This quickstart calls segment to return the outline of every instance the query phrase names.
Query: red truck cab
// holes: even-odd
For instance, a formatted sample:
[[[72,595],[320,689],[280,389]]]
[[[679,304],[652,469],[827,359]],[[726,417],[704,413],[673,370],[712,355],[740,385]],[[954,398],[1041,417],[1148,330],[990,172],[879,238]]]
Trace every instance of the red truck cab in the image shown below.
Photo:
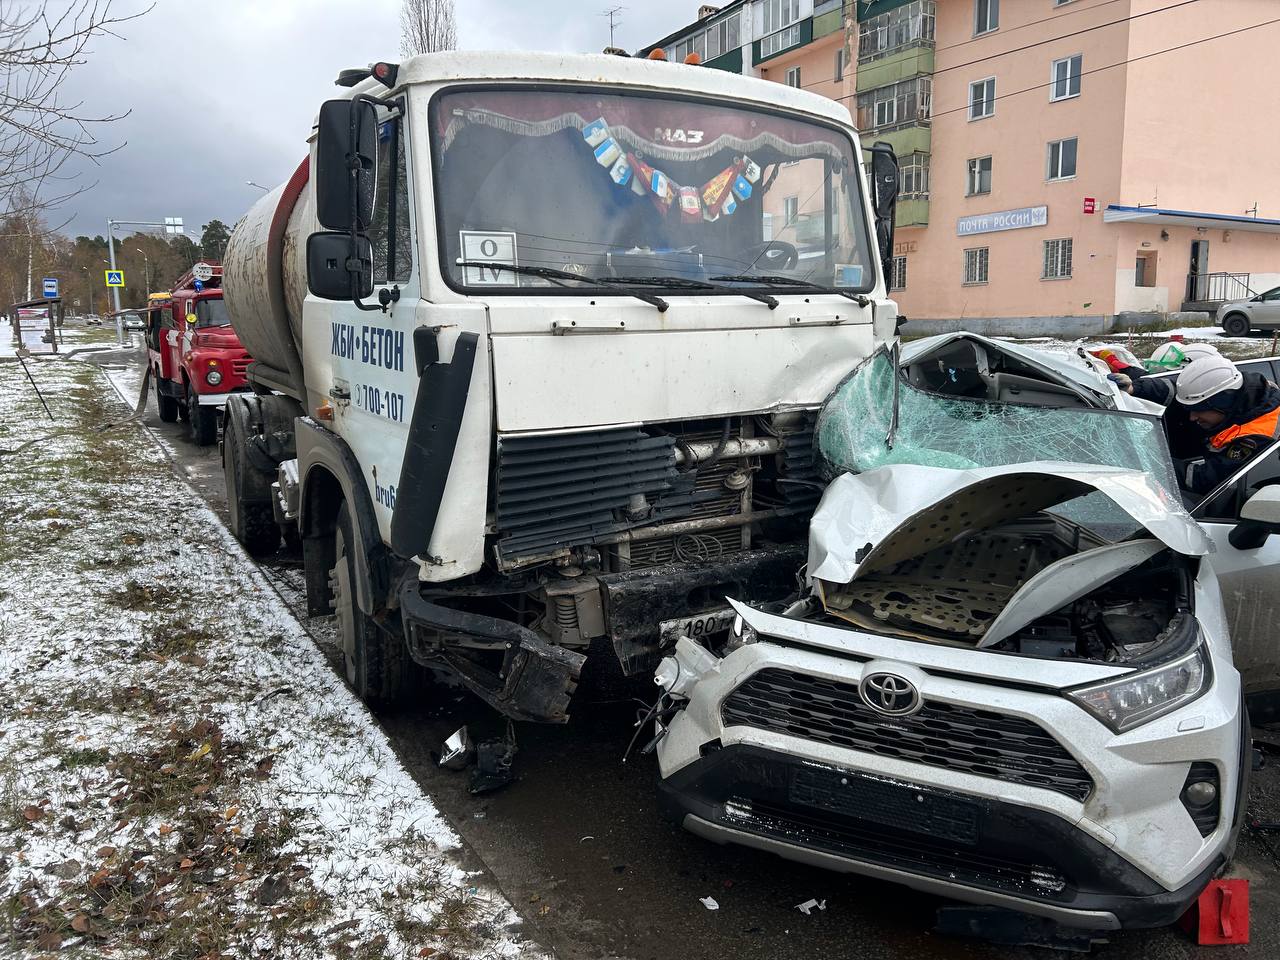
[[[169,423],[181,418],[190,424],[192,439],[199,445],[210,445],[217,439],[218,419],[229,394],[249,389],[244,375],[251,360],[231,326],[221,294],[222,265],[202,260],[175,282],[173,291],[150,306],[147,328],[148,351],[160,419]]]

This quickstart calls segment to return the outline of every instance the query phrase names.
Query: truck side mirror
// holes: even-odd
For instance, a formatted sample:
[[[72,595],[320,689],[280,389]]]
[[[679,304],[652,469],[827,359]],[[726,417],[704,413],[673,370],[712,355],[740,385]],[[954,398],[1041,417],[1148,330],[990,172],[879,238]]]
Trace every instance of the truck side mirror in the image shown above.
[[[899,166],[893,147],[886,142],[876,142],[872,148],[872,194],[876,233],[882,267],[886,274],[886,287],[893,254],[896,207],[899,190]]]
[[[308,236],[306,254],[308,288],[313,295],[326,300],[358,300],[370,296],[373,290],[373,254],[372,245],[368,238],[362,235],[352,238],[348,233],[320,232]]]
[[[317,216],[322,226],[329,230],[363,232],[371,225],[377,174],[377,115],[373,104],[363,100],[330,100],[322,104],[318,120],[315,175]]]
[[[1271,534],[1280,532],[1280,486],[1272,485],[1264,487],[1251,494],[1241,509],[1239,522],[1230,532],[1228,536],[1229,543],[1235,548],[1241,550],[1250,550],[1259,548],[1265,543]]]

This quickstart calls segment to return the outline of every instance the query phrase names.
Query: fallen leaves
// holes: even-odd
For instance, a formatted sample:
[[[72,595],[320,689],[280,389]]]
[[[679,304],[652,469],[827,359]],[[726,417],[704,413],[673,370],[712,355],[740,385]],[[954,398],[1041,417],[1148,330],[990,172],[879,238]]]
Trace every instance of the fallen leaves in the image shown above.
[[[40,807],[36,805],[28,805],[22,809],[22,815],[25,820],[30,823],[34,823],[42,819],[44,815],[44,810]]]

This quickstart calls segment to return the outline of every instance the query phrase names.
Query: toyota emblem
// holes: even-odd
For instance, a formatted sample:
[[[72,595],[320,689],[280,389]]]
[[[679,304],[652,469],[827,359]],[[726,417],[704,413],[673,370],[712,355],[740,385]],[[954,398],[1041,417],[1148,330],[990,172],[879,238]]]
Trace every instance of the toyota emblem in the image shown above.
[[[864,676],[859,685],[859,694],[867,705],[877,712],[887,716],[903,716],[913,714],[921,708],[922,703],[919,691],[913,683],[905,678],[895,674],[883,672],[875,672]]]

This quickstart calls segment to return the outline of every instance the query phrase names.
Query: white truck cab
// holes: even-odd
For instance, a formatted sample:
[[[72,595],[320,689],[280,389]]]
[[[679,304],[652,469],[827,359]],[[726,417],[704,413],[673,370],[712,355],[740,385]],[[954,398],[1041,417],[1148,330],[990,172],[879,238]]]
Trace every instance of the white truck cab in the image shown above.
[[[227,249],[223,289],[234,327],[255,359],[249,374],[255,393],[229,406],[224,451],[233,531],[254,552],[274,550],[281,530],[301,537],[311,609],[339,612],[351,685],[371,702],[394,699],[410,660],[445,671],[510,717],[562,722],[588,647],[615,657],[628,675],[650,672],[678,635],[726,630],[732,615],[725,596],[777,599],[795,590],[812,511],[821,491],[811,451],[815,410],[849,371],[895,335],[899,318],[880,265],[890,237],[897,178],[891,151],[862,151],[845,106],[807,92],[705,68],[603,55],[444,53],[343,73],[344,91],[320,109],[308,162],[239,221]],[[873,206],[864,165],[874,164],[881,195]]]

